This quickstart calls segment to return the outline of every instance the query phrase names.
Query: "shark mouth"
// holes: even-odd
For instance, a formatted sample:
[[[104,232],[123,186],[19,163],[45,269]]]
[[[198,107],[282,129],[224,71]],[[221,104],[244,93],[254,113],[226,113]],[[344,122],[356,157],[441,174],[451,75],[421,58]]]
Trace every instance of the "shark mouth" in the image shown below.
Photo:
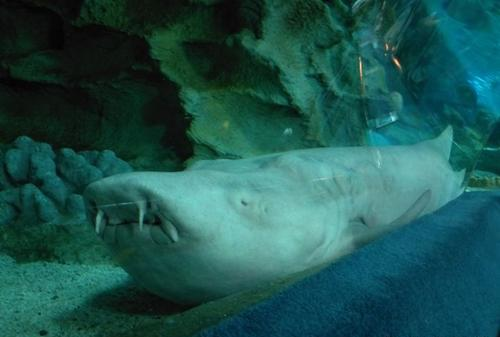
[[[172,244],[178,242],[179,238],[179,234],[178,230],[171,220],[159,211],[157,205],[148,201],[121,202],[117,203],[97,204],[92,200],[86,200],[87,215],[94,227],[96,234],[102,238],[106,243],[115,243],[121,232],[126,230],[131,231],[136,235],[143,236],[150,236],[151,240],[158,244]]]

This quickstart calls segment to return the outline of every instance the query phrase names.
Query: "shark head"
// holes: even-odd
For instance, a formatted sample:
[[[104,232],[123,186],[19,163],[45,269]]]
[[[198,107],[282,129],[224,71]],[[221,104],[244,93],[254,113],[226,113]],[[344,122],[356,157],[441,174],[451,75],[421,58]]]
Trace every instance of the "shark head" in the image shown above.
[[[273,168],[242,172],[202,169],[179,172],[144,172],[128,173],[109,177],[89,185],[84,194],[90,219],[94,222],[96,231],[111,249],[121,266],[148,290],[175,302],[188,304],[201,302],[224,296],[291,273],[301,271],[312,265],[317,265],[328,255],[336,236],[336,227],[322,225],[336,214],[331,207],[326,213],[318,208],[319,197],[315,198],[304,194],[303,181]]]

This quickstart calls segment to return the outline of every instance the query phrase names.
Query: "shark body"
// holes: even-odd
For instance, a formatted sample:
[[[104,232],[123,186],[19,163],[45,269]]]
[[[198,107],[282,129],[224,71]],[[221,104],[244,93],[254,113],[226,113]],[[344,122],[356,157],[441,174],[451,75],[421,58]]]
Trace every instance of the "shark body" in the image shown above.
[[[464,172],[455,172],[448,163],[452,140],[452,130],[449,126],[441,135],[434,139],[407,146],[317,148],[261,156],[247,159],[202,161],[182,172],[134,172],[109,177],[90,184],[84,193],[89,214],[97,232],[110,247],[124,269],[149,291],[177,303],[194,304],[218,298],[335,260],[391,230],[439,208],[462,193]]]

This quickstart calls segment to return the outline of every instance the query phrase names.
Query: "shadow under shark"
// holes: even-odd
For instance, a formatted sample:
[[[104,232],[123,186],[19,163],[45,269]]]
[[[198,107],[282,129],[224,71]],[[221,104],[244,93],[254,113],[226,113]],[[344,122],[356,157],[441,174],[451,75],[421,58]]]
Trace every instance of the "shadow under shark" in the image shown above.
[[[93,222],[96,230],[118,258],[123,268],[148,290],[171,301],[184,304],[195,304],[218,298],[330,262],[377,238],[385,233],[439,208],[463,193],[464,171],[454,172],[448,162],[452,141],[453,130],[449,127],[437,138],[406,146],[318,148],[299,150],[238,160],[201,161],[183,172],[138,172],[115,175],[90,184],[84,193],[89,217]]]

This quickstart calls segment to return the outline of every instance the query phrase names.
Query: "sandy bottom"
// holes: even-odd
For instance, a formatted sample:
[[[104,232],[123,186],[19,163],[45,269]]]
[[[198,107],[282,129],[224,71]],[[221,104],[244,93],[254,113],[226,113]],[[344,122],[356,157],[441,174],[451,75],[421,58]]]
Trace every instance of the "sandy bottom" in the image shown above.
[[[191,336],[204,328],[208,327],[281,289],[287,281],[278,282],[255,291],[238,294],[192,308],[180,307],[148,293],[137,286],[121,268],[108,265],[63,264],[54,262],[35,262],[19,263],[4,253],[0,258],[0,324],[2,337],[67,336],[103,337],[154,336]]]

